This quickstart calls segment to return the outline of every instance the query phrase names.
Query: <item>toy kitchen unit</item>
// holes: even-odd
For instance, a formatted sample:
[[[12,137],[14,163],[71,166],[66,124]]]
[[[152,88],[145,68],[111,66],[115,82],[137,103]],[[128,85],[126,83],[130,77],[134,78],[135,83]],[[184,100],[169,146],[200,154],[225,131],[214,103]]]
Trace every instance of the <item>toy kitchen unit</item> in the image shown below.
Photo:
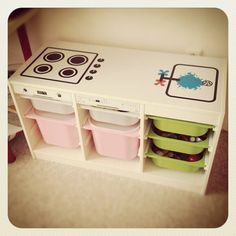
[[[33,158],[63,163],[85,168],[92,169],[149,182],[204,194],[206,190],[224,117],[225,107],[227,66],[225,59],[155,52],[58,41],[43,46],[13,74],[9,81],[9,87]]]

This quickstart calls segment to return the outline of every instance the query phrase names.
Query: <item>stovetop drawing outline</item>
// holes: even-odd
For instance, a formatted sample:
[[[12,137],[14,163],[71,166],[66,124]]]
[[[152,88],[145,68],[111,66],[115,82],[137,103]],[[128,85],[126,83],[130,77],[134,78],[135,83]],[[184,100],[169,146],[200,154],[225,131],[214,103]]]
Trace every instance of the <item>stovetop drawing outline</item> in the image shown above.
[[[71,49],[52,47],[46,47],[21,73],[20,75],[24,77],[26,77],[44,80],[59,82],[63,83],[74,84],[78,84],[91,67],[91,66],[97,58],[98,57],[98,53],[93,52],[85,51]],[[76,82],[70,81],[61,80],[54,78],[56,77],[50,78],[48,78],[37,76],[37,73],[33,74],[27,74],[27,72],[34,64],[37,60],[41,59],[41,57],[48,49],[51,50],[56,50],[55,53],[62,53],[62,51],[69,52],[74,52],[80,55],[81,56],[86,57],[85,55],[87,54],[93,56],[90,63],[88,64],[86,69],[83,72]],[[43,64],[52,63],[47,65],[51,67],[52,67],[53,63],[56,63],[60,61],[60,60],[66,59],[67,61],[68,65],[68,69],[70,68],[74,68],[77,66],[81,66],[79,65],[74,65],[69,63],[69,61],[70,57],[73,57],[73,55],[68,58],[65,58],[65,55],[63,55],[62,59],[59,60],[54,62],[55,61],[50,61],[50,62],[44,59],[47,54],[43,56],[45,63]],[[72,76],[76,76],[77,72],[76,73]],[[39,66],[39,65],[36,64],[35,67]],[[88,61],[88,60],[84,63],[86,64]],[[58,72],[59,76],[61,76],[59,73],[60,71]],[[35,73],[35,68],[33,69]],[[66,77],[69,78],[70,76]],[[50,53],[49,51],[48,55]],[[76,55],[76,54],[74,55],[75,57]],[[65,69],[67,68],[62,68]]]

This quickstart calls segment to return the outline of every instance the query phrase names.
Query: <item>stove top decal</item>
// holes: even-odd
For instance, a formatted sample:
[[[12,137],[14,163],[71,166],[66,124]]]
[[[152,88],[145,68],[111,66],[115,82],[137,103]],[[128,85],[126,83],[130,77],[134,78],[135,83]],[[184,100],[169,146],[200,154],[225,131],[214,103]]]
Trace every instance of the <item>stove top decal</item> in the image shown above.
[[[168,70],[159,69],[160,78],[155,80],[155,85],[165,86],[168,80],[166,91],[166,95],[174,98],[194,100],[204,102],[211,102],[215,101],[217,92],[218,78],[219,73],[217,68],[211,67],[183,64],[175,64],[170,77],[168,77]]]
[[[65,49],[64,48],[46,47],[35,59],[21,74],[21,76],[33,78],[38,79],[48,80],[66,83],[78,84],[87,72],[97,57],[98,53],[84,51]]]

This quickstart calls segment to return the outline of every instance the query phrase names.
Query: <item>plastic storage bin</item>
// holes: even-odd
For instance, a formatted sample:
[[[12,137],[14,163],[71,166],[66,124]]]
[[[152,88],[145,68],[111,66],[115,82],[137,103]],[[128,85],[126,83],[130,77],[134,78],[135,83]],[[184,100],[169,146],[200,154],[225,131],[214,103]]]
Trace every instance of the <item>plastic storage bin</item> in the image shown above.
[[[153,130],[152,127],[149,132],[148,137],[152,139],[153,143],[159,148],[173,151],[178,152],[189,154],[197,154],[201,152],[206,148],[208,148],[209,144],[209,138],[205,139],[204,141],[198,142],[192,142],[175,139],[164,137],[161,136],[156,134]]]
[[[33,108],[25,115],[28,118],[34,119],[36,120],[40,130],[43,138],[46,143],[62,147],[71,148],[75,148],[79,146],[79,138],[78,131],[76,127],[75,117],[74,114],[67,115],[63,115],[41,111],[38,111]]]
[[[70,114],[74,113],[74,109],[73,109],[72,105],[60,103],[59,102],[47,99],[38,98],[34,98],[30,97],[31,102],[34,108],[38,110],[44,111],[57,113],[60,114]]]
[[[91,130],[93,137],[95,146],[97,153],[103,156],[120,159],[127,160],[131,160],[137,157],[139,146],[139,123],[128,127],[124,126],[120,126],[106,123],[100,122],[95,121],[89,118],[84,128],[90,130]]]
[[[153,163],[157,166],[164,168],[170,169],[187,172],[195,172],[199,170],[200,168],[204,168],[205,166],[205,159],[202,155],[202,157],[200,160],[192,162],[183,160],[180,160],[164,156],[161,156],[157,154],[153,151],[152,147],[150,146],[147,153],[146,152],[146,156],[152,159]]]
[[[89,112],[94,121],[105,122],[118,125],[126,126],[130,126],[136,124],[139,120],[140,119],[136,117],[126,116],[123,112],[107,110],[103,109],[104,110],[89,110]]]
[[[154,123],[155,127],[163,131],[165,131],[175,133],[192,136],[200,136],[206,134],[204,133],[208,132],[208,129],[215,127],[212,125],[204,124],[186,121],[179,120],[167,118],[152,116],[148,116],[153,120],[153,125]]]

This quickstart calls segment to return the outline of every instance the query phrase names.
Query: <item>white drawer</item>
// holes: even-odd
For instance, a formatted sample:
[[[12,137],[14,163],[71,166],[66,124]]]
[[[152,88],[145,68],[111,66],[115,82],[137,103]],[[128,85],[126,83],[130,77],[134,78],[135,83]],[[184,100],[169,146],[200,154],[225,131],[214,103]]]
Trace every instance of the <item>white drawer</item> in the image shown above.
[[[40,87],[31,87],[27,85],[15,84],[14,83],[13,88],[15,93],[24,95],[28,96],[32,96],[36,97],[45,98],[51,99],[59,101],[72,102],[72,93],[63,92],[59,90],[53,90],[47,89]]]
[[[120,110],[127,111],[135,113],[139,113],[140,109],[140,105],[137,103],[133,103],[133,102],[117,100],[104,97],[97,96],[91,95],[77,95],[76,97],[76,101],[80,104],[89,106],[93,106],[103,108],[114,110]]]

